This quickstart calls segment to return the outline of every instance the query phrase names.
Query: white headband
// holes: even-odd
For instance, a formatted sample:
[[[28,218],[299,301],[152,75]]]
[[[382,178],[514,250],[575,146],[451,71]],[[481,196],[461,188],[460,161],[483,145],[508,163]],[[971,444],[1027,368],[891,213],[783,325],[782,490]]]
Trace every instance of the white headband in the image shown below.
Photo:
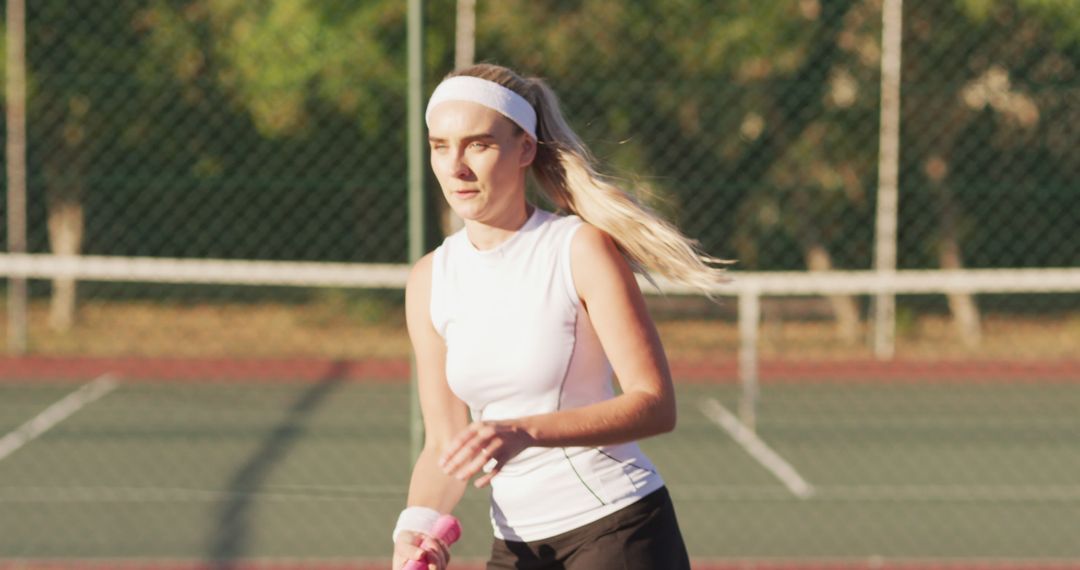
[[[494,82],[470,76],[456,76],[443,81],[435,90],[430,99],[426,111],[425,120],[429,127],[432,111],[439,104],[449,101],[465,101],[479,104],[496,111],[513,121],[536,140],[536,112],[525,98],[513,91]]]

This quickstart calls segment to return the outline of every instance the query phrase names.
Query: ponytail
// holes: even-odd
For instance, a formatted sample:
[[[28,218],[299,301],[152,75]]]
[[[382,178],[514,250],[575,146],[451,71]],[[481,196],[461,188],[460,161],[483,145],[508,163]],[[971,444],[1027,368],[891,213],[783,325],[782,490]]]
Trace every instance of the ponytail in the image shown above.
[[[450,75],[469,75],[495,82],[522,95],[535,109],[538,117],[537,132],[538,142],[537,155],[532,165],[532,171],[546,197],[559,209],[576,215],[611,236],[635,272],[650,278],[649,272],[653,272],[673,282],[709,291],[717,284],[727,281],[721,266],[729,262],[703,254],[696,241],[686,237],[675,227],[598,172],[595,160],[585,145],[567,123],[560,110],[557,97],[541,78],[523,78],[507,68],[490,64],[479,64],[455,72]]]

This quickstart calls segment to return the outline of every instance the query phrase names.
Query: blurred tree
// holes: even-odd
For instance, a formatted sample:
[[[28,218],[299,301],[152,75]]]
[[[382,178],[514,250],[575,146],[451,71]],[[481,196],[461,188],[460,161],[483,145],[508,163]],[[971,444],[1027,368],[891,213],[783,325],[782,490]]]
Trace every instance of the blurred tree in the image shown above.
[[[398,68],[403,54],[394,36],[399,36],[404,26],[405,4],[390,0],[367,2],[286,0],[247,2],[232,0],[194,0],[171,2],[158,0],[141,15],[148,34],[148,44],[154,51],[153,63],[164,64],[183,82],[213,81],[221,85],[237,107],[250,114],[258,131],[266,137],[283,137],[319,127],[313,108],[320,101],[355,119],[361,127],[377,132],[384,118],[382,111],[388,94],[404,92],[404,76]]]
[[[992,223],[992,211],[1019,215],[1047,198],[1048,189],[1075,187],[1080,140],[1074,133],[1071,144],[1053,144],[1058,126],[1047,117],[1068,117],[1069,100],[1074,100],[1080,42],[1080,18],[1062,2],[1046,0],[963,0],[954,2],[906,4],[903,112],[906,186],[916,204],[921,203],[937,214],[936,230],[925,232],[926,246],[942,269],[962,269],[968,256],[981,265],[983,259],[993,259],[992,265],[1027,264],[1020,258],[1009,261],[1011,249],[1020,245],[1025,252],[1037,252],[1038,228],[1029,226],[1011,236]],[[947,296],[959,335],[970,346],[980,343],[980,314],[972,294],[954,294]],[[1040,213],[1038,226],[1055,227],[1054,214]],[[909,215],[907,225],[920,223]]]
[[[120,108],[116,97],[116,79],[130,73],[135,54],[126,48],[134,37],[128,22],[131,8],[120,5],[104,10],[98,4],[55,2],[28,2],[27,9],[28,108],[28,153],[31,170],[40,173],[36,180],[32,173],[29,192],[36,195],[35,186],[43,186],[49,248],[57,255],[76,255],[82,252],[84,240],[84,200],[92,165],[98,156],[114,143],[119,128],[134,115],[134,110]],[[54,328],[65,331],[74,324],[77,292],[75,281],[67,278],[53,279],[49,323]]]
[[[376,2],[239,2],[227,0],[151,1],[123,0],[104,9],[99,3],[83,0],[75,2],[47,1],[30,3],[28,16],[31,207],[46,212],[48,246],[54,253],[263,258],[306,258],[387,261],[404,259],[404,236],[393,236],[393,227],[404,227],[404,139],[404,4],[391,0]],[[68,328],[75,316],[75,282],[54,280],[51,323]]]
[[[404,229],[405,4],[397,0],[264,0],[123,0],[103,9],[99,2],[46,0],[29,4],[30,129],[31,207],[48,212],[47,242],[55,252],[247,258],[403,261]],[[706,1],[506,0],[477,3],[477,57],[544,75],[563,97],[570,118],[603,161],[636,177],[627,181],[718,256],[738,256],[741,269],[869,267],[877,148],[880,0]],[[944,0],[906,3],[904,56],[901,266],[1067,265],[1080,263],[1078,248],[1057,247],[1031,228],[1059,231],[1077,205],[1077,70],[1080,66],[1080,19],[1073,3],[1059,0]],[[453,65],[454,0],[426,2],[426,91]],[[843,336],[850,336],[858,310],[850,299],[832,299]],[[74,288],[57,281],[54,299],[74,298]],[[971,312],[963,329],[977,330],[977,312]],[[432,204],[443,203],[433,183]]]
[[[621,170],[638,171],[645,178],[634,183],[654,206],[673,216],[711,251],[730,258],[733,244],[743,268],[772,264],[760,258],[751,231],[761,225],[746,221],[775,211],[770,231],[791,232],[802,251],[803,263],[814,271],[833,267],[829,241],[838,239],[832,229],[816,224],[814,215],[830,209],[829,202],[845,204],[845,192],[865,196],[862,185],[873,162],[872,148],[849,142],[869,133],[864,130],[842,134],[835,116],[825,116],[837,64],[851,58],[838,49],[838,38],[848,24],[853,1],[787,3],[783,5],[746,1],[718,3],[701,0],[668,0],[627,4],[613,1],[539,3],[519,2],[482,5],[480,58],[505,59],[550,78],[598,153]],[[831,299],[843,338],[855,340],[858,310],[849,296]],[[833,114],[858,115],[874,108],[871,104]],[[794,220],[781,224],[793,205],[797,211]],[[820,146],[827,137],[845,147]]]
[[[742,1],[666,0],[627,3],[604,0],[539,3],[509,0],[480,4],[478,59],[499,61],[541,74],[554,83],[587,141],[616,168],[641,173],[636,185],[653,195],[653,204],[673,215],[714,254],[739,257],[741,267],[769,269],[870,267],[879,106],[881,9],[880,0],[761,2]],[[1037,170],[1063,183],[1079,160],[1063,160],[1080,145],[1059,145],[1049,166],[1036,160],[1031,143],[1066,138],[1060,126],[1043,125],[1060,132],[1033,133],[1020,125],[1052,97],[1035,89],[1034,70],[1062,69],[1073,78],[1078,20],[1069,3],[1050,0],[945,0],[907,4],[904,49],[902,211],[901,264],[922,263],[914,252],[932,242],[942,267],[958,267],[964,228],[975,223],[939,180],[936,231],[928,233],[917,208],[927,172],[946,172],[954,183],[970,189],[985,184],[988,162],[1002,169],[1008,163],[1015,182],[1031,181]],[[999,135],[969,130],[980,121],[962,94],[997,81],[993,66],[1020,67],[1034,80],[1031,89],[1013,78],[1007,98],[984,105],[983,120],[1004,121]],[[965,337],[977,341],[978,316],[970,299],[952,298],[952,308]],[[858,311],[852,299],[831,299],[841,337],[853,339]],[[976,150],[967,160],[974,170],[958,180],[944,148],[962,143]],[[1061,103],[1052,103],[1054,117],[1069,114]],[[1005,132],[1028,134],[1010,140]],[[1042,213],[1046,225],[1058,223]]]
[[[192,172],[212,203],[232,209],[236,203],[260,202],[243,196],[288,202],[289,207],[266,208],[267,216],[259,217],[238,210],[235,222],[218,230],[217,242],[251,244],[246,248],[232,248],[230,254],[263,258],[269,252],[293,258],[387,261],[404,259],[404,236],[391,235],[394,227],[404,227],[405,212],[396,205],[404,203],[405,141],[405,3],[389,0],[369,2],[276,0],[264,2],[221,0],[156,1],[140,15],[150,53],[144,73],[151,76],[162,65],[184,94],[185,101],[213,120],[185,127],[204,142]],[[313,242],[324,244],[322,249],[302,249]],[[208,218],[201,212],[191,218]]]

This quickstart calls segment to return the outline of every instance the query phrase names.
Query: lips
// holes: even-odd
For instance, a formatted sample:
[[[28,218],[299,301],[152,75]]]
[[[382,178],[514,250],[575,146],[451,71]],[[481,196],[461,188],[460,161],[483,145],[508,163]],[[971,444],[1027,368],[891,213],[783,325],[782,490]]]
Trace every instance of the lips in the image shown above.
[[[460,198],[469,198],[478,194],[480,190],[472,189],[461,189],[453,191],[454,195]]]

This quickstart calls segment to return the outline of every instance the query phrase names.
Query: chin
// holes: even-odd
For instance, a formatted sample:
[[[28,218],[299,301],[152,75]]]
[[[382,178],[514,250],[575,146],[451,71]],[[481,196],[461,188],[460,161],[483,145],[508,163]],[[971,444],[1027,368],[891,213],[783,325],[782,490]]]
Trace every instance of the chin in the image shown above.
[[[482,217],[482,208],[476,207],[470,204],[460,204],[454,205],[451,201],[451,208],[455,214],[463,220],[472,221],[476,221]]]
[[[470,208],[466,208],[456,207],[450,206],[453,213],[463,220],[467,220],[472,221],[476,219],[476,213]]]

